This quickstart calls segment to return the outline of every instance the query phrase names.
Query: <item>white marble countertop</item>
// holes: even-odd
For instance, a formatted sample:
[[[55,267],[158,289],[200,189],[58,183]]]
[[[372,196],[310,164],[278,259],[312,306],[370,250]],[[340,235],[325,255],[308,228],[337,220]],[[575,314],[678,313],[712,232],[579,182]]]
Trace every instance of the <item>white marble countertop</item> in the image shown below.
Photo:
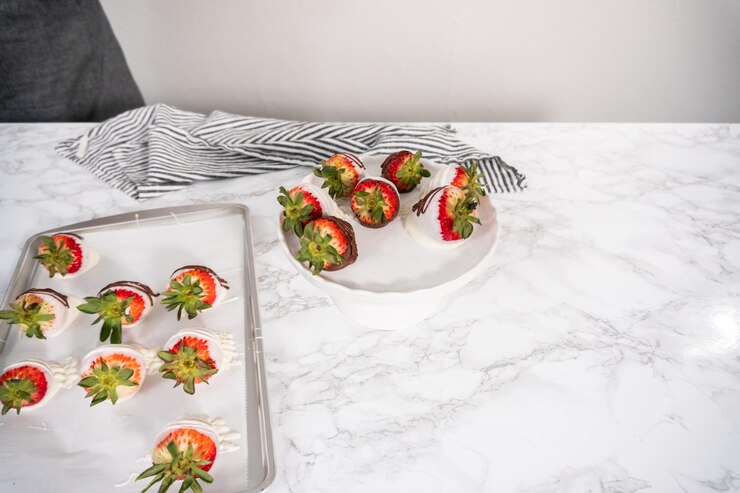
[[[524,194],[493,197],[503,222],[497,253],[483,275],[441,315],[404,331],[368,331],[345,320],[324,296],[295,272],[278,247],[274,224],[277,186],[298,180],[306,169],[201,184],[143,203],[110,188],[74,164],[55,156],[52,145],[87,128],[80,124],[0,125],[0,291],[4,291],[24,240],[37,231],[99,216],[166,205],[229,201],[247,203],[255,217],[257,265],[278,474],[270,492],[529,492],[740,491],[740,125],[611,125],[457,124],[460,134],[479,147],[496,153],[527,174],[530,187]]]

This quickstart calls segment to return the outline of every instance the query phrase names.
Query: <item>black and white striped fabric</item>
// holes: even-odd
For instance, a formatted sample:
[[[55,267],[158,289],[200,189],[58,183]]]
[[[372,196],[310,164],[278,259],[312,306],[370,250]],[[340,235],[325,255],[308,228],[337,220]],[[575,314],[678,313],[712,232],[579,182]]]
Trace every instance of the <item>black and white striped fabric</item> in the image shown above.
[[[520,191],[526,187],[526,177],[496,156],[488,155],[460,141],[451,126],[433,125],[368,124],[301,122],[240,116],[219,112],[206,116],[160,104],[131,110],[102,123],[79,137],[60,142],[56,148],[60,155],[77,163],[107,183],[137,199],[146,199],[184,188],[196,181],[219,179],[261,173],[298,166],[314,167],[333,154],[339,152],[386,154],[404,149],[422,151],[425,157],[444,164],[467,164],[478,162],[486,177],[489,191],[499,193]]]

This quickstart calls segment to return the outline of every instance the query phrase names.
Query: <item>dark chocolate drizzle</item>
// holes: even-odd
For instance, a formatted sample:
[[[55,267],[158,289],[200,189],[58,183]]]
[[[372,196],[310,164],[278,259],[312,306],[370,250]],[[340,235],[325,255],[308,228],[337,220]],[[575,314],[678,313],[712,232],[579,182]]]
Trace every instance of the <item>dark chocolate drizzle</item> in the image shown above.
[[[208,267],[201,265],[187,265],[179,268],[174,271],[172,275],[176,272],[181,270],[188,269],[201,270],[207,272],[215,277],[224,289],[229,289],[228,282],[224,279],[218,276],[213,270]]]
[[[32,288],[20,294],[16,299],[18,299],[27,294],[45,294],[50,296],[56,299],[62,303],[65,307],[69,307],[68,297],[52,289],[46,288]]]
[[[434,195],[447,187],[443,186],[442,187],[438,187],[430,191],[415,204],[412,207],[412,212],[416,212],[417,217],[426,212],[432,200]]]
[[[389,155],[384,161],[381,165],[381,176],[396,184],[394,177],[392,177],[388,169],[393,160],[397,158],[400,155],[407,155],[412,158],[414,155],[413,153],[407,150],[402,150]],[[413,186],[404,190],[398,190],[398,192],[403,194],[408,193],[415,189],[418,184],[414,184]]]
[[[355,262],[358,256],[358,251],[354,231],[350,223],[334,216],[329,216],[324,219],[332,220],[337,227],[347,238],[347,250],[342,255],[344,259],[341,264],[331,264],[323,270],[332,271],[339,270],[348,266]]]
[[[359,167],[363,169],[365,169],[365,167],[361,160],[357,156],[353,154],[348,152],[345,152],[341,154],[348,157],[352,161]]]
[[[381,165],[381,173],[384,178],[389,178],[385,174],[387,168],[390,164],[398,155],[403,154],[408,154],[413,155],[410,151],[402,150],[389,155],[388,155]]]
[[[98,294],[99,296],[108,290],[112,288],[119,287],[126,287],[133,288],[139,290],[143,292],[148,296],[150,302],[153,306],[153,298],[159,296],[159,293],[154,293],[149,286],[145,285],[145,284],[133,281],[127,281],[117,281],[109,284],[104,287],[100,290]]]

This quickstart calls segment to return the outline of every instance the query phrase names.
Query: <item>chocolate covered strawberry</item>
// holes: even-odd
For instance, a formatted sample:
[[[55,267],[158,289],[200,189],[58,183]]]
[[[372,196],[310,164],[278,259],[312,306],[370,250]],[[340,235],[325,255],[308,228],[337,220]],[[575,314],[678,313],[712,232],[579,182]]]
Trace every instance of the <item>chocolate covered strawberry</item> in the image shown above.
[[[476,200],[480,197],[485,196],[486,192],[484,187],[485,179],[484,175],[478,171],[478,163],[475,162],[468,166],[458,165],[453,167],[454,175],[450,182],[450,185],[460,188],[468,192],[472,198]]]
[[[382,176],[394,184],[400,193],[410,192],[421,182],[422,178],[431,176],[431,174],[421,163],[422,152],[418,151],[413,154],[408,151],[400,151],[388,156],[381,165],[381,172]]]
[[[39,365],[29,362],[18,365],[14,365],[5,370],[0,377],[0,401],[2,405],[1,415],[7,414],[13,408],[18,415],[22,408],[34,406],[40,403],[47,395],[48,388],[51,382],[49,372]]]
[[[339,213],[338,206],[325,190],[311,184],[303,183],[292,188],[288,191],[284,187],[280,187],[280,194],[277,199],[281,206],[283,206],[282,226],[285,231],[292,231],[300,237],[303,233],[304,226],[310,221],[326,215],[335,215]]]
[[[70,309],[70,298],[52,289],[30,289],[20,294],[11,305],[9,310],[0,310],[0,319],[8,320],[8,324],[14,324],[29,338],[33,337],[43,339],[56,336],[65,330],[76,317],[77,312]]]
[[[470,192],[473,199],[478,199],[486,195],[485,186],[485,177],[479,170],[479,164],[475,162],[470,165],[451,165],[437,172],[430,185],[432,188],[451,185]]]
[[[400,205],[400,196],[394,185],[388,180],[381,178],[365,178],[360,181],[352,192],[350,204],[353,212],[362,225],[373,228],[379,228],[385,226],[397,216]]]
[[[338,153],[321,163],[320,167],[314,170],[314,174],[323,179],[322,188],[328,188],[329,195],[334,198],[346,197],[350,194],[360,179],[365,176],[365,169],[364,165],[358,157],[348,153]]]
[[[218,438],[215,432],[211,429],[199,426],[181,426],[169,428],[157,438],[155,446],[151,454],[152,466],[137,476],[136,480],[152,478],[150,482],[142,492],[146,492],[155,484],[160,483],[157,493],[165,493],[176,481],[182,481],[179,489],[180,493],[190,490],[194,493],[202,493],[202,487],[198,480],[210,484],[215,480],[208,472],[212,468],[218,452]]]
[[[303,236],[300,242],[300,249],[296,258],[300,261],[308,263],[310,269],[314,275],[318,274],[323,270],[333,271],[341,269],[353,263],[356,259],[358,254],[354,231],[349,223],[336,217],[324,217],[311,222],[305,227]]]
[[[41,237],[41,244],[38,248],[37,254],[34,258],[48,271],[50,277],[58,276],[65,277],[74,277],[85,272],[94,266],[98,260],[98,254],[88,246],[82,236],[71,233],[58,233],[53,235]]]
[[[412,207],[412,213],[408,216],[406,224],[407,229],[415,238],[435,246],[445,247],[458,246],[473,233],[475,224],[481,224],[475,212],[479,202],[472,192],[452,186],[434,188]]]
[[[51,400],[61,388],[68,388],[73,385],[77,378],[77,360],[73,358],[67,358],[66,362],[61,364],[35,359],[19,361],[5,368],[0,374],[0,400],[3,415],[14,409],[18,413],[25,409],[32,411],[41,407]]]
[[[145,358],[141,353],[129,347],[113,346],[104,346],[96,349],[90,353],[83,359],[81,377],[78,385],[86,391],[86,398],[92,398],[90,403],[91,407],[109,400],[113,406],[120,400],[126,400],[138,392],[146,373]]]
[[[177,310],[177,319],[180,320],[183,310],[187,315],[189,319],[193,319],[202,311],[217,305],[224,297],[229,287],[227,282],[221,278],[210,268],[200,265],[187,265],[176,270],[171,276],[169,285],[163,294],[162,302],[168,311]]]
[[[323,213],[321,205],[317,197],[304,187],[300,186],[293,187],[290,191],[281,186],[280,189],[280,194],[277,199],[279,203],[284,209],[283,213],[282,226],[285,231],[294,231],[296,235],[301,236],[303,232],[303,227],[312,220],[321,217]]]
[[[209,379],[219,371],[217,359],[217,354],[222,355],[223,351],[216,337],[205,331],[185,330],[177,334],[167,342],[164,350],[156,353],[163,362],[159,370],[163,378],[176,381],[174,387],[182,385],[185,392],[191,395],[195,393],[195,385],[201,383],[208,383]]]
[[[107,285],[101,289],[100,293],[104,293],[110,290],[114,292],[119,299],[126,299],[131,298],[129,305],[129,313],[132,320],[121,321],[124,327],[131,328],[141,323],[154,307],[154,298],[158,297],[160,293],[154,293],[150,287],[142,283],[134,281],[117,281]]]
[[[122,328],[136,326],[151,310],[153,306],[153,298],[157,295],[147,285],[132,281],[119,281],[110,284],[101,289],[97,296],[83,298],[85,302],[77,307],[79,311],[89,314],[97,314],[98,318],[91,324],[103,323],[100,333],[100,341],[103,342],[109,339],[112,344],[120,344],[122,340]]]

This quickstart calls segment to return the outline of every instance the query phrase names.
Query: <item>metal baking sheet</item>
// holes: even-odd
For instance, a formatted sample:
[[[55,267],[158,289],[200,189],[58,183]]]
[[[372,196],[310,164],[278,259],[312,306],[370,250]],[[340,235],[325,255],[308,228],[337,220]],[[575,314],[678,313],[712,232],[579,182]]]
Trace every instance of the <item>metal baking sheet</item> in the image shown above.
[[[123,214],[60,227],[28,238],[3,301],[3,308],[28,288],[51,288],[78,298],[93,295],[107,283],[118,280],[134,280],[146,283],[158,292],[165,288],[171,271],[185,264],[206,264],[230,282],[229,297],[224,303],[205,311],[195,319],[177,321],[175,315],[159,305],[141,325],[124,331],[124,343],[138,343],[150,348],[160,347],[176,330],[201,327],[233,333],[242,364],[213,378],[211,385],[199,385],[195,395],[190,396],[157,375],[150,375],[134,398],[111,407],[109,401],[91,408],[83,390],[76,386],[61,391],[42,407],[0,417],[0,463],[4,464],[0,478],[0,492],[68,491],[97,493],[104,491],[127,493],[141,491],[145,485],[132,479],[150,464],[146,458],[160,429],[184,414],[224,418],[228,427],[241,434],[236,452],[220,453],[211,471],[215,481],[212,485],[204,484],[204,492],[249,493],[263,490],[272,482],[275,472],[248,208],[240,204],[213,204],[162,208]],[[3,368],[19,360],[34,358],[62,363],[69,356],[79,359],[101,344],[98,340],[99,325],[90,325],[94,317],[82,314],[59,336],[45,340],[28,339],[15,328],[0,320],[0,364]],[[51,279],[33,258],[41,236],[60,231],[81,233],[102,258],[92,270],[74,279]]]

